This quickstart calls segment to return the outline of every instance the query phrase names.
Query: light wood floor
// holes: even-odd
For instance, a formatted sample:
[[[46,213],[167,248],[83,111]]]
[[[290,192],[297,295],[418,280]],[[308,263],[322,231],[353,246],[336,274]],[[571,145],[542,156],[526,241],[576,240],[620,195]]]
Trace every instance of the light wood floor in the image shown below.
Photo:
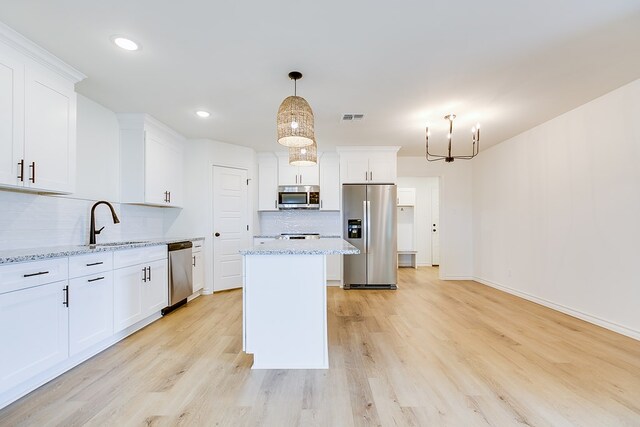
[[[0,412],[0,425],[42,426],[108,425],[333,426],[370,425],[397,426],[473,426],[477,425],[592,426],[640,425],[640,342],[628,338],[473,282],[439,282],[435,268],[400,269],[400,288],[396,291],[346,291],[336,288],[329,289],[330,370],[311,371],[250,371],[251,357],[241,352],[241,291],[232,291],[200,298],[44,386]]]

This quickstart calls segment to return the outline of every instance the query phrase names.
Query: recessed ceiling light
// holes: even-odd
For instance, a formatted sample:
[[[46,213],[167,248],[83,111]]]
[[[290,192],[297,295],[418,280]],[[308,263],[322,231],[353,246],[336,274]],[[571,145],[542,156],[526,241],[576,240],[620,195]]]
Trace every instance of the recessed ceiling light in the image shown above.
[[[211,114],[209,112],[202,110],[200,110],[196,112],[196,115],[202,118],[206,118],[210,117]]]
[[[115,45],[116,44],[119,47],[125,50],[131,51],[135,51],[140,49],[140,45],[132,40],[122,36],[112,36],[111,39]]]

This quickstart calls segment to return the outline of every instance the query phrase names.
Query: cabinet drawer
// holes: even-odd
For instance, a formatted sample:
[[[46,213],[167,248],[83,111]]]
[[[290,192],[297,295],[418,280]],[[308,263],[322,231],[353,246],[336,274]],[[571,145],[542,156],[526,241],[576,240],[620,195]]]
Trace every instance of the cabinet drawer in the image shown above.
[[[254,238],[254,245],[258,245],[263,244],[267,242],[270,242],[275,240],[275,238]]]
[[[3,293],[23,289],[54,282],[68,279],[68,257],[21,263],[11,264],[0,266],[0,294]]]
[[[117,251],[113,253],[113,268],[117,269],[139,264],[146,263],[161,259],[168,259],[167,245],[157,245],[159,246],[154,246]]]
[[[72,278],[80,277],[96,273],[112,270],[113,266],[113,252],[99,252],[83,255],[69,257],[69,277]]]
[[[193,244],[192,252],[195,253],[202,251],[204,245],[204,241],[200,240],[201,241],[194,241],[192,242]]]

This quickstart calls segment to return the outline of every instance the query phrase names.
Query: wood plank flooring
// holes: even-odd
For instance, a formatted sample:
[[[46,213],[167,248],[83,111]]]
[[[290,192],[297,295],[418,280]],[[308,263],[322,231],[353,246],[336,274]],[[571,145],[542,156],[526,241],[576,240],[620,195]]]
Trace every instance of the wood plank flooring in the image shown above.
[[[444,282],[437,280],[437,268],[401,269],[398,291],[344,291],[336,287],[328,290],[330,370],[284,370],[250,371],[251,357],[241,352],[241,291],[236,290],[199,298],[0,411],[0,426],[51,426],[106,425],[129,426],[471,426],[491,425],[566,426],[640,426],[640,342],[473,282]]]

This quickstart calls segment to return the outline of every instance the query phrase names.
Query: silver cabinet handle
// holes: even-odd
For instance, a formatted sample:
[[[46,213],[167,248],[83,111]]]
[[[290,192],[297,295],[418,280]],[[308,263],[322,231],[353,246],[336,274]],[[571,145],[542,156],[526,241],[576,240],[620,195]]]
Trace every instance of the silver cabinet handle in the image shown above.
[[[372,175],[372,170],[370,173],[370,181],[372,181],[373,180]]]
[[[303,177],[301,173],[300,178],[300,184],[304,183],[303,182],[303,178],[302,180]]]

